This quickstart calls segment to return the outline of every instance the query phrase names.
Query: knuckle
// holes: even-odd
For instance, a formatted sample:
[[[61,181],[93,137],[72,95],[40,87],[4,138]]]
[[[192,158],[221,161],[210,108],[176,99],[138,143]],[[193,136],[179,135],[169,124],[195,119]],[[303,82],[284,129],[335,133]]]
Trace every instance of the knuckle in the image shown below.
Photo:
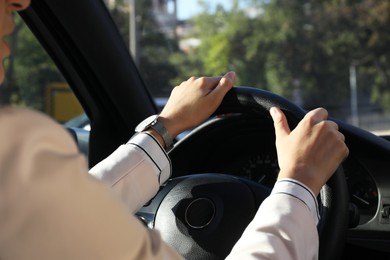
[[[317,124],[320,129],[321,132],[325,132],[338,133],[338,126],[335,122],[327,120],[324,120],[318,123]]]
[[[192,81],[191,82],[196,80],[198,78],[194,76],[191,76],[188,80],[188,81]]]
[[[319,110],[322,114],[323,112],[323,115],[327,117],[328,116],[328,112],[325,108],[321,107],[320,106]]]
[[[207,78],[205,77],[202,77],[198,78],[199,83],[202,84],[206,83],[207,82]]]
[[[344,143],[344,148],[343,152],[344,158],[348,157],[349,153],[349,149]]]
[[[335,147],[337,147],[340,155],[343,159],[347,157],[349,154],[349,149],[343,140],[342,140],[338,138],[335,141]]]
[[[310,125],[314,125],[319,122],[317,122],[317,121],[314,113],[308,113],[305,117],[304,123],[306,123]]]
[[[330,132],[331,128],[329,124],[326,121],[316,122],[315,119],[312,119],[310,122],[311,125],[314,125],[315,128],[317,128],[318,132],[322,134],[329,132]]]

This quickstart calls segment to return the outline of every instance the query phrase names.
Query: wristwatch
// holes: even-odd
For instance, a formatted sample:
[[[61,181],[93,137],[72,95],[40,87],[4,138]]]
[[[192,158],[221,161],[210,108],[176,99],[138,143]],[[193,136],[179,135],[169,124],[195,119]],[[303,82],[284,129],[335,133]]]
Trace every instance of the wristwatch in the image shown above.
[[[167,130],[163,124],[159,119],[159,115],[153,115],[145,119],[140,123],[139,123],[135,129],[135,132],[139,133],[148,129],[151,128],[157,132],[163,139],[164,140],[165,148],[167,151],[172,147],[173,143],[173,141]]]

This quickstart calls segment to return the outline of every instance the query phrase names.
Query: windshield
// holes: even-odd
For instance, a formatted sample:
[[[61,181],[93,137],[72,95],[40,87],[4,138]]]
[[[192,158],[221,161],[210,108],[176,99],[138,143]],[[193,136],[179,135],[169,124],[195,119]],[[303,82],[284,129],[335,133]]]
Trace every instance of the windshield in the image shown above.
[[[289,99],[306,109],[322,106],[328,110],[331,116],[371,131],[387,131],[390,127],[390,30],[390,2],[386,0],[357,0],[353,1],[331,0],[318,1],[286,0],[219,1],[215,0],[204,1],[188,0],[106,0],[107,4],[132,53],[134,59],[151,93],[156,97],[169,95],[171,88],[191,76],[212,75],[221,75],[230,70],[236,71],[238,78],[236,85],[252,86],[272,91]]]

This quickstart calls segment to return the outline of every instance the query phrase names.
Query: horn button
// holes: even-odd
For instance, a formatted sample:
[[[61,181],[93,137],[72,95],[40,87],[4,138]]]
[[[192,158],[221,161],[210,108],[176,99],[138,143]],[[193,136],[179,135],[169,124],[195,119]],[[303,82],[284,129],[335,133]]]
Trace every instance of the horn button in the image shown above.
[[[199,198],[194,200],[187,206],[187,207],[185,211],[185,223],[190,227],[196,229],[204,228],[205,227],[211,223],[215,215],[215,207],[214,203],[210,200],[206,198]]]
[[[263,198],[259,202],[259,196],[255,195],[253,190],[247,182],[233,176],[220,174],[200,174],[172,179],[176,184],[170,184],[170,190],[163,199],[155,215],[154,227],[159,230],[163,240],[173,247],[186,259],[193,259],[192,256],[202,256],[202,259],[218,259],[214,256],[227,256],[235,243],[240,237],[245,228],[253,218]],[[268,189],[264,191],[264,198],[270,193]]]

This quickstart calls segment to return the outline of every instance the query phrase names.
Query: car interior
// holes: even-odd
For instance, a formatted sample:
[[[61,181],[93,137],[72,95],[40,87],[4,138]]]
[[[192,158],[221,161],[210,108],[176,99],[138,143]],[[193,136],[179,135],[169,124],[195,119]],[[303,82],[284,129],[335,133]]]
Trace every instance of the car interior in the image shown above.
[[[278,106],[285,112],[292,128],[302,119],[308,109],[292,99],[263,86],[240,81],[227,95],[219,108],[210,119],[178,138],[169,154],[173,167],[172,178],[162,186],[158,194],[136,214],[146,227],[159,229],[163,239],[187,259],[224,259],[254,215],[261,202],[267,197],[275,182],[279,171],[275,142],[273,123],[268,111],[271,106]],[[154,91],[148,87],[159,80],[158,67],[145,73],[130,50],[127,41],[118,27],[118,21],[110,9],[110,1],[96,0],[32,0],[31,7],[19,13],[22,21],[53,62],[62,76],[61,80],[67,83],[89,120],[90,128],[64,126],[74,138],[81,152],[87,156],[90,168],[106,157],[133,135],[135,126],[144,119],[160,110],[155,101]],[[320,241],[320,259],[366,259],[367,255],[374,259],[389,259],[390,252],[390,134],[378,134],[336,117],[331,117],[339,126],[340,131],[344,134],[350,154],[323,189],[318,199],[321,212],[321,220],[318,226]],[[184,212],[184,205],[196,205],[194,213]],[[214,222],[203,228],[210,215],[214,216]],[[131,4],[135,1],[117,1]],[[139,37],[146,37],[147,33],[141,33]],[[163,3],[177,1],[159,1]],[[214,207],[209,207],[212,200]]]

